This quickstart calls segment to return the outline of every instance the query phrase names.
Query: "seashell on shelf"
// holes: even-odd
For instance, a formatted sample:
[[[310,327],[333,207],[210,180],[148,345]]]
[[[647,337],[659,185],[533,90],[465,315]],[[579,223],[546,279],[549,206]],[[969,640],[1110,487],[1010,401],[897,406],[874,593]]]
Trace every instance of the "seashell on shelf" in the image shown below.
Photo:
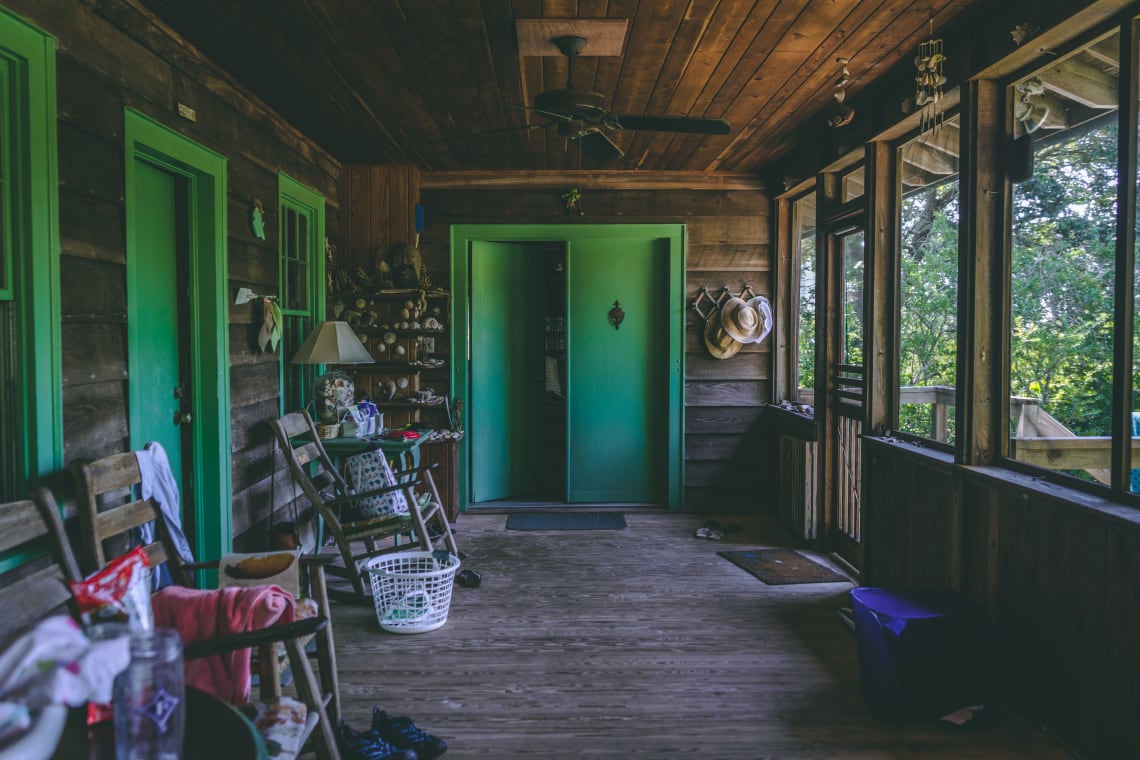
[[[409,385],[409,381],[407,377],[399,377],[396,382],[398,388],[402,389],[406,389]]]

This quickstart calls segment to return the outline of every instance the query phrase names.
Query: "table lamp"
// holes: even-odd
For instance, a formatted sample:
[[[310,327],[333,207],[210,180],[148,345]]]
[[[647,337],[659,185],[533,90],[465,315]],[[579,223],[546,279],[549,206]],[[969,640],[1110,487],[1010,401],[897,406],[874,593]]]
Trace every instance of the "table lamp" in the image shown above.
[[[361,342],[346,321],[326,321],[318,323],[292,358],[290,363],[341,365],[374,363],[374,358]],[[313,399],[315,416],[318,422],[331,425],[339,422],[346,409],[354,403],[354,389],[352,378],[341,369],[331,369],[316,378]]]

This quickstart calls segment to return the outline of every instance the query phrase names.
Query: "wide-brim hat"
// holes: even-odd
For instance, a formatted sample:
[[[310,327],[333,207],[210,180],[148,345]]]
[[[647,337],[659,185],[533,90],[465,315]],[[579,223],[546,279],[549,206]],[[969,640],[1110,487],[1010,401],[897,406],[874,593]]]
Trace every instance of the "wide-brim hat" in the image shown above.
[[[764,321],[758,309],[750,303],[738,297],[731,297],[725,301],[720,314],[720,321],[724,329],[733,339],[742,343],[751,343],[757,341],[763,332],[765,325]]]
[[[703,339],[706,347],[713,357],[719,359],[726,359],[738,354],[743,344],[736,340],[723,328],[720,314],[718,310],[711,313],[706,320],[703,332]]]

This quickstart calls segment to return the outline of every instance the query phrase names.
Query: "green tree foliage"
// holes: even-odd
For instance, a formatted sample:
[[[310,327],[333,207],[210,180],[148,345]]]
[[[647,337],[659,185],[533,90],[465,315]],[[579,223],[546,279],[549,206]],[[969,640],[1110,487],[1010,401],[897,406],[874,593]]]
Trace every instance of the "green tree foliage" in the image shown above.
[[[1078,435],[1108,435],[1111,429],[1117,161],[1117,130],[1115,118],[1037,147],[1033,177],[1015,188],[1012,238],[1010,394],[1039,399],[1043,408]]]

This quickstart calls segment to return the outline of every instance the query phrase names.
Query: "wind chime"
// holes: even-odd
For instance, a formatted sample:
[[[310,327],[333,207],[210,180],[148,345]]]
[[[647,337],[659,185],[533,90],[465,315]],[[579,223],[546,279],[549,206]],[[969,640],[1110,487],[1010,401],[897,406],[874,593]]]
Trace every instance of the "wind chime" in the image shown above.
[[[943,65],[946,58],[943,52],[943,40],[933,36],[933,18],[930,22],[931,38],[920,43],[915,61],[917,71],[916,78],[915,106],[920,114],[920,134],[930,131],[937,132],[942,128],[944,115],[942,106],[943,92],[947,79],[943,72]]]

